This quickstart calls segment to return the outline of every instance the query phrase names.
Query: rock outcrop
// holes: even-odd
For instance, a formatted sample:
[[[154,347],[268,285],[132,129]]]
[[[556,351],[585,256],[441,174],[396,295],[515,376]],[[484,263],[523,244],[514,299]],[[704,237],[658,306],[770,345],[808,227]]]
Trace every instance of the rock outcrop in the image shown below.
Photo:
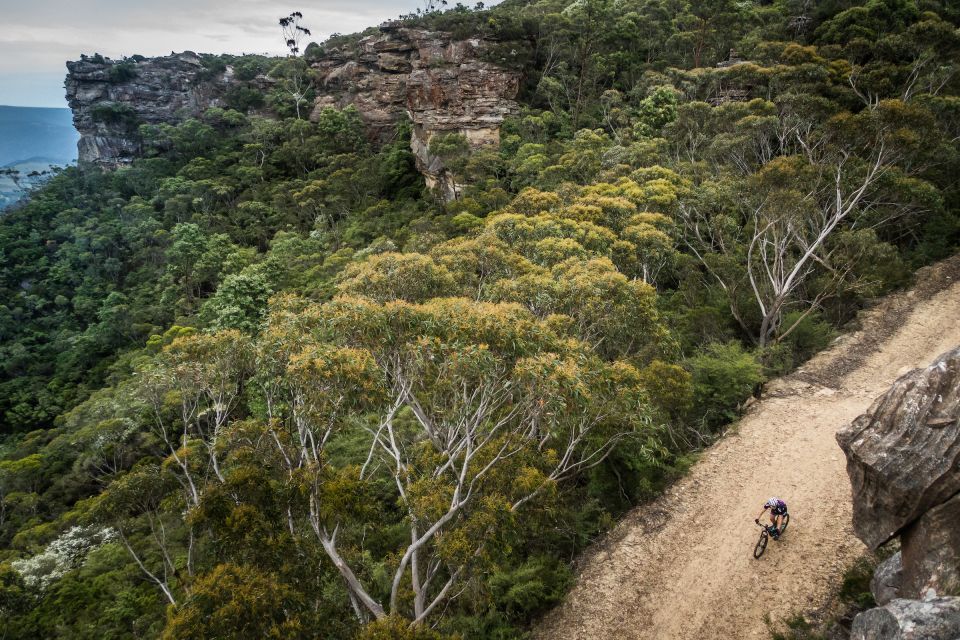
[[[854,620],[851,630],[851,640],[957,640],[960,636],[960,598],[944,597],[924,601],[900,599],[894,600],[882,607],[872,609],[858,615]]]
[[[960,348],[942,356],[930,367],[916,370],[898,379],[887,393],[874,402],[871,408],[836,436],[847,457],[847,468],[854,494],[854,526],[856,534],[870,547],[875,548],[898,535],[932,508],[944,503],[960,491]]]
[[[960,347],[941,356],[931,366],[908,373],[900,379],[861,416],[836,436],[847,457],[847,469],[853,489],[855,534],[874,549],[899,535],[902,551],[878,566],[870,586],[878,607],[859,614],[854,620],[851,638],[858,640],[958,640],[960,634],[960,442]]]
[[[519,91],[520,74],[482,60],[487,43],[478,39],[456,40],[449,34],[387,24],[381,27],[381,33],[360,40],[355,48],[329,51],[312,65],[320,74],[315,113],[327,106],[343,107],[354,105],[370,128],[375,139],[389,139],[398,121],[407,117],[413,126],[411,145],[419,169],[426,177],[429,186],[440,185],[449,196],[455,188],[439,159],[429,153],[430,141],[438,134],[453,133],[464,135],[473,149],[498,147],[500,126],[505,118],[519,110],[514,99]]]
[[[356,107],[375,142],[390,141],[399,122],[406,119],[413,125],[411,144],[419,168],[430,185],[439,185],[449,194],[456,188],[439,159],[429,153],[430,141],[438,134],[453,133],[465,135],[472,149],[498,147],[500,126],[505,118],[519,110],[515,99],[520,87],[520,74],[482,60],[488,43],[479,39],[457,40],[447,33],[427,31],[390,23],[381,27],[381,32],[340,48],[332,48],[311,57],[311,65],[317,77],[313,118],[326,107]],[[220,103],[235,79],[231,66],[219,72],[205,68],[199,55],[188,52],[152,59],[139,58],[115,61],[96,56],[68,63],[67,95],[80,136],[79,160],[113,167],[128,163],[141,152],[135,126],[141,123],[175,123]],[[271,80],[261,75],[256,81],[263,91],[269,90]]]
[[[127,164],[140,154],[140,143],[136,128],[140,124],[174,123],[199,114],[209,107],[217,105],[231,81],[231,71],[212,73],[204,67],[199,56],[190,51],[157,58],[133,58],[117,61],[99,56],[90,57],[84,56],[78,61],[67,62],[68,73],[65,84],[67,101],[73,112],[74,124],[81,135],[78,145],[78,157],[81,162],[90,162],[109,167]]]

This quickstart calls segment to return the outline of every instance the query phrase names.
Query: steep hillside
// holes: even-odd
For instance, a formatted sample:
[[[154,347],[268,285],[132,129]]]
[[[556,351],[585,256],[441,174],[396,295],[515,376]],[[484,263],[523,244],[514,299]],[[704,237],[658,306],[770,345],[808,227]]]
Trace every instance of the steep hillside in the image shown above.
[[[959,16],[953,3],[930,0],[838,0],[824,3],[661,0],[507,0],[493,8],[429,10],[356,34],[307,44],[310,15],[291,14],[280,21],[291,55],[277,58],[182,53],[158,58],[85,56],[69,64],[67,83],[84,161],[54,177],[0,218],[0,632],[5,639],[326,637],[333,640],[522,638],[572,587],[571,563],[622,516],[684,475],[697,453],[720,439],[768,381],[802,366],[879,299],[913,284],[919,269],[955,254],[960,244]],[[671,519],[677,557],[708,549],[706,573],[689,564],[616,567],[657,592],[649,604],[665,634],[677,627],[657,600],[703,585],[706,609],[684,609],[692,621],[734,602],[716,575],[742,561],[740,511],[755,508],[771,451],[801,452],[784,476],[797,485],[797,534],[769,552],[814,549],[802,526],[838,547],[845,538],[816,511],[818,496],[840,491],[823,433],[865,398],[891,368],[852,349],[838,356],[834,378],[812,377],[825,413],[786,397],[763,404],[784,430],[779,440],[748,416],[742,426],[760,444],[725,439],[682,487],[699,478],[724,533]],[[793,580],[752,599],[755,615],[808,597]],[[739,446],[761,481],[712,459]],[[609,606],[627,577],[581,604]],[[833,574],[832,565],[812,564],[815,597]]]
[[[751,407],[732,433],[706,451],[688,475],[657,500],[628,514],[584,559],[578,571],[577,584],[557,610],[548,615],[535,634],[537,638],[585,639],[614,637],[665,640],[716,638],[770,638],[767,615],[775,625],[799,612],[817,608],[840,585],[844,571],[866,548],[853,534],[851,490],[844,455],[835,442],[835,434],[861,414],[906,370],[932,362],[937,356],[960,345],[960,325],[953,320],[960,315],[960,260],[954,259],[922,274],[916,290],[894,296],[864,314],[862,330],[847,336],[792,375],[769,383],[765,397]],[[760,561],[752,557],[758,533],[753,521],[769,494],[787,500],[792,520],[782,540],[772,541]]]

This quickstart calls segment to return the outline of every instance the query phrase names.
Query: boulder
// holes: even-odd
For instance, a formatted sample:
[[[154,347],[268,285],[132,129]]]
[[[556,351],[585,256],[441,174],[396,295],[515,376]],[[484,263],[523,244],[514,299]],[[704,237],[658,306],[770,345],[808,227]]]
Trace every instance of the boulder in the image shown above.
[[[915,370],[898,379],[888,392],[875,401],[866,413],[838,432],[837,440],[847,457],[847,469],[853,491],[853,526],[858,537],[874,549],[894,537],[932,508],[941,504],[960,492],[960,347],[943,355],[930,367]]]
[[[960,636],[960,597],[943,597],[922,601],[916,600],[896,599],[881,607],[871,609],[856,616],[851,629],[850,640],[957,640]]]
[[[899,596],[902,580],[902,560],[901,551],[881,562],[876,569],[870,583],[870,590],[878,606],[883,606]]]
[[[901,537],[903,566],[901,597],[926,598],[929,594],[940,595],[960,593],[960,493],[950,500],[926,512],[919,520],[904,531]]]

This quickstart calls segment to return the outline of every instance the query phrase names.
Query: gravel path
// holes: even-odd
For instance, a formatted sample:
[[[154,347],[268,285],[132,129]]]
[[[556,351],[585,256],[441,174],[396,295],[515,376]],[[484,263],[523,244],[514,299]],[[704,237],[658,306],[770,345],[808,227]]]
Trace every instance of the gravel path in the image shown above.
[[[754,405],[731,432],[705,452],[689,474],[655,502],[635,509],[580,560],[577,584],[559,607],[546,616],[533,635],[541,640],[625,638],[650,640],[770,638],[766,617],[776,621],[798,612],[817,608],[839,584],[843,571],[865,548],[852,534],[850,492],[844,457],[833,437],[837,429],[863,412],[900,375],[913,368],[927,365],[946,350],[960,345],[960,257],[923,270],[913,291],[892,296],[861,316],[862,330],[844,337],[792,375],[768,384],[763,399]],[[781,541],[771,541],[762,560],[753,560],[752,550],[760,531],[753,521],[767,496],[776,495],[789,502],[791,526]]]

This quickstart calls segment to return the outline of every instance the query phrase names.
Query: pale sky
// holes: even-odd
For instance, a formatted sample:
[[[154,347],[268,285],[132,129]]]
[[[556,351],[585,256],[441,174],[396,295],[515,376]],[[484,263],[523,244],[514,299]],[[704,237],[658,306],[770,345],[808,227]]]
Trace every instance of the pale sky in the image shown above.
[[[65,107],[63,80],[66,72],[65,61],[79,59],[80,53],[99,53],[112,59],[135,54],[154,56],[189,50],[199,53],[284,53],[284,46],[277,20],[297,9],[304,15],[302,24],[312,31],[312,40],[321,41],[332,33],[352,33],[415,10],[422,0],[200,0],[0,0],[0,105]]]

